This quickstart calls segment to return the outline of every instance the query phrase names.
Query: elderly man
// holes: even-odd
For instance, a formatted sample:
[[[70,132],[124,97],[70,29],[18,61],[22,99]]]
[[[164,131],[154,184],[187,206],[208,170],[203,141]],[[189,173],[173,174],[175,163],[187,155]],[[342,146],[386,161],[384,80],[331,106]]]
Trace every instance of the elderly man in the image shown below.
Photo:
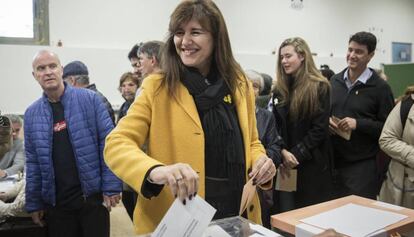
[[[24,151],[23,140],[19,138],[19,134],[22,127],[22,122],[21,118],[17,115],[6,115],[10,120],[12,129],[13,145],[10,150],[10,151],[5,154],[0,160],[0,178],[4,178],[8,176],[16,174],[23,171],[25,162]]]
[[[160,71],[160,56],[161,50],[164,44],[163,42],[159,41],[149,41],[140,46],[140,47],[138,51],[139,67],[139,69],[144,79],[147,76],[152,73],[155,73]]]
[[[32,74],[43,90],[43,96],[26,109],[24,128],[25,134],[26,164],[26,209],[32,216],[33,221],[42,226],[47,222],[49,234],[51,236],[109,236],[109,210],[119,202],[122,183],[107,167],[103,158],[103,150],[106,136],[113,128],[113,124],[101,98],[90,90],[68,86],[62,79],[63,70],[58,56],[53,52],[42,50],[35,55],[32,65],[33,69]]]
[[[64,81],[65,81],[72,86],[80,88],[85,88],[93,91],[98,94],[98,95],[103,101],[110,115],[113,122],[115,123],[115,117],[114,112],[112,106],[106,97],[99,91],[94,83],[90,84],[89,76],[89,72],[87,67],[83,62],[79,61],[75,61],[68,63],[63,69],[63,77]]]

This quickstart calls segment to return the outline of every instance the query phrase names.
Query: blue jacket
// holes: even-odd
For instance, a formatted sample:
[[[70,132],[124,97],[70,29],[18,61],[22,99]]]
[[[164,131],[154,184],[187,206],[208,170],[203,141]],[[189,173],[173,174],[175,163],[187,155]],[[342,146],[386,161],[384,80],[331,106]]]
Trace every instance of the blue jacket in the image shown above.
[[[65,91],[61,98],[61,102],[63,106],[69,137],[72,144],[80,179],[82,191],[84,196],[89,196],[93,194],[100,193],[110,196],[118,193],[122,191],[122,183],[108,168],[104,162],[103,153],[105,138],[113,128],[113,123],[105,106],[97,94],[89,90],[74,88],[65,84]],[[46,94],[36,101],[26,110],[24,120],[24,128],[27,172],[26,179],[26,211],[31,212],[45,209],[46,205],[56,205],[55,178],[52,158],[53,130],[53,116],[51,107],[46,96]]]

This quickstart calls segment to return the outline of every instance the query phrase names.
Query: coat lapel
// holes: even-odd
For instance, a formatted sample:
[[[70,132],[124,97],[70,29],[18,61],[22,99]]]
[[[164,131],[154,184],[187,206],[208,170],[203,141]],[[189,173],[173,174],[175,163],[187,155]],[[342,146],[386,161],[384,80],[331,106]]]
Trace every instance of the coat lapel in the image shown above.
[[[180,106],[193,121],[198,127],[202,129],[202,128],[198,112],[193,98],[189,93],[186,87],[181,83],[179,83],[178,88],[178,92],[176,98],[177,102]]]

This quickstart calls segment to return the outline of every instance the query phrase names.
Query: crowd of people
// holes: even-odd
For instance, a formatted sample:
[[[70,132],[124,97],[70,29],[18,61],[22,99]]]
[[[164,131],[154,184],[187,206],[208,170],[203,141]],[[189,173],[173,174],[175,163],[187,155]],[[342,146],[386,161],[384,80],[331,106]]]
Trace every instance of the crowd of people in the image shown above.
[[[377,39],[371,32],[357,32],[349,38],[345,69],[336,74],[326,65],[316,67],[309,44],[302,38],[294,37],[283,40],[277,52],[277,67],[275,81],[271,76],[252,70],[243,70],[234,58],[224,17],[213,1],[186,0],[180,3],[171,14],[166,41],[155,40],[134,45],[127,55],[133,70],[120,76],[118,89],[125,101],[116,115],[110,103],[90,80],[88,68],[83,62],[75,60],[63,66],[57,54],[47,50],[38,51],[32,61],[33,76],[43,90],[42,96],[28,107],[24,115],[24,124],[18,115],[0,116],[0,180],[19,174],[21,179],[10,192],[0,192],[0,222],[11,216],[30,215],[34,223],[42,227],[47,226],[48,236],[109,236],[109,212],[121,199],[138,235],[148,233],[154,230],[172,203],[177,198],[185,205],[198,194],[217,210],[214,220],[238,215],[244,184],[251,178],[258,191],[250,205],[241,215],[270,229],[270,216],[279,213],[353,194],[414,209],[413,189],[414,170],[413,99],[414,90],[411,86],[395,105],[391,89],[381,73],[367,66],[375,54]],[[290,192],[275,189],[277,171],[282,179],[289,179],[293,172],[297,173],[296,191]],[[378,165],[380,146],[390,161],[388,169],[380,170]],[[343,236],[330,230],[320,236]],[[24,126],[24,143],[18,134]]]

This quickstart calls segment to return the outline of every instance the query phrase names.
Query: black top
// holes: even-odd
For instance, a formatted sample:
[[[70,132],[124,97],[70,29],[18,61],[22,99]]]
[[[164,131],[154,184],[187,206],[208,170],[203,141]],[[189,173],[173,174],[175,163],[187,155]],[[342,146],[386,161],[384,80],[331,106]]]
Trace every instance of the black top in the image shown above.
[[[336,164],[340,166],[350,162],[358,161],[375,157],[379,149],[378,141],[385,121],[388,115],[394,106],[394,98],[391,89],[387,83],[383,80],[371,69],[373,73],[371,77],[367,80],[366,84],[360,83],[356,85],[349,91],[343,78],[344,78],[345,69],[340,73],[335,75],[331,78],[332,92],[332,97],[331,114],[339,118],[351,117],[356,119],[356,129],[352,131],[351,139],[348,141],[338,136],[332,136],[332,140]]]
[[[259,139],[263,145],[266,151],[267,156],[272,159],[275,165],[278,166],[282,163],[281,152],[282,137],[278,134],[277,129],[276,121],[271,111],[258,107],[256,109],[256,116]]]
[[[53,138],[52,157],[54,169],[56,189],[56,206],[72,207],[76,207],[82,196],[81,184],[79,179],[78,170],[72,146],[70,140],[66,121],[65,121],[63,105],[59,102],[54,103],[50,103],[53,113]]]
[[[278,128],[279,133],[283,139],[282,147],[290,152],[295,156],[299,163],[297,167],[297,190],[294,194],[294,208],[299,208],[329,200],[332,189],[331,182],[331,158],[332,160],[331,145],[329,139],[329,117],[330,95],[326,85],[321,83],[319,96],[320,108],[313,116],[308,115],[293,121],[289,116],[289,104],[274,104],[273,110]],[[273,96],[278,99],[272,102],[281,101],[281,97],[276,91]],[[326,90],[326,94],[321,92]]]
[[[115,126],[115,114],[111,104],[105,96],[99,91],[97,89],[95,84],[91,84],[85,88],[93,91],[101,98],[105,105],[113,123]]]
[[[125,101],[121,106],[118,114],[118,118],[117,122],[119,122],[121,118],[122,118],[126,115],[128,110],[132,103],[133,102],[128,101]]]

